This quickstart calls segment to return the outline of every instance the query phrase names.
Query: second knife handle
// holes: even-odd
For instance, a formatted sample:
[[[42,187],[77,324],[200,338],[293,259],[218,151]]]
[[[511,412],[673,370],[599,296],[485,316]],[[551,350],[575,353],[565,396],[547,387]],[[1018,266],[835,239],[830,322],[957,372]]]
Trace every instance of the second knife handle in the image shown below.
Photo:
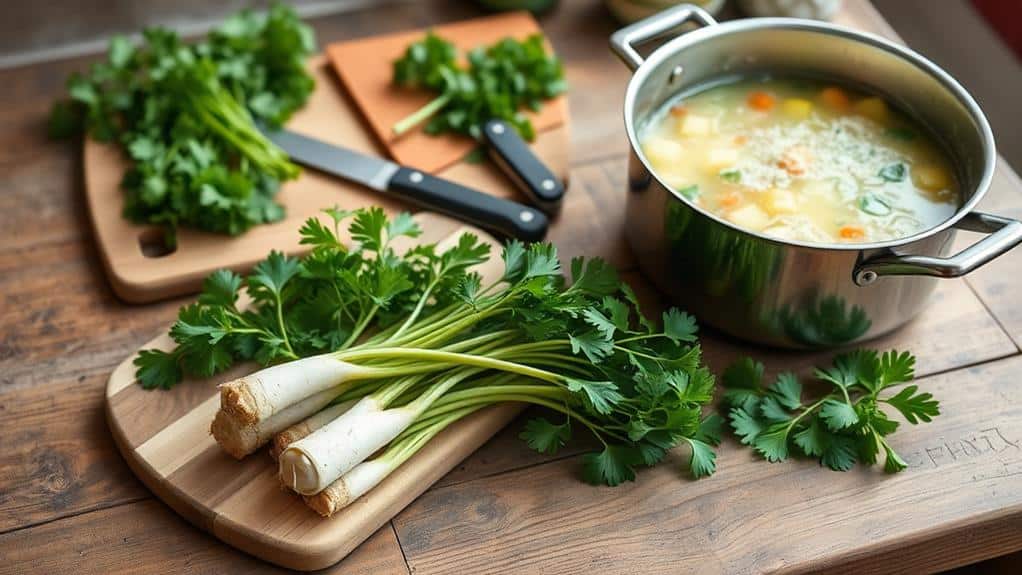
[[[529,146],[512,126],[500,119],[491,119],[483,125],[484,138],[489,143],[489,152],[498,166],[532,202],[549,214],[555,214],[559,211],[564,193],[564,186],[557,176],[540,160]]]
[[[401,166],[390,181],[387,189],[408,201],[429,209],[435,210],[490,230],[525,241],[540,241],[545,237],[548,226],[548,220],[545,214],[534,208],[508,200],[492,196],[447,180],[441,179],[421,171]]]

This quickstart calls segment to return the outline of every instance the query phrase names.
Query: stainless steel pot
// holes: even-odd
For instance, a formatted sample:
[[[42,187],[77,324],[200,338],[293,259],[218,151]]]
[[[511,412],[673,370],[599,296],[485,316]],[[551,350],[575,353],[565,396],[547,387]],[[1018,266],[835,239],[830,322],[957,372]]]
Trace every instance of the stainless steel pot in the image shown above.
[[[628,177],[627,236],[642,270],[657,286],[705,322],[743,339],[784,347],[835,346],[875,337],[901,326],[921,311],[939,278],[960,277],[1022,243],[1022,222],[973,211],[989,186],[995,166],[995,146],[987,120],[971,96],[952,77],[919,54],[879,37],[822,22],[775,18],[748,19],[719,24],[697,6],[681,5],[626,27],[611,36],[611,47],[634,72],[626,91],[624,118],[631,149]],[[951,219],[935,227],[903,239],[867,244],[813,244],[783,241],[741,229],[689,202],[658,178],[640,149],[638,132],[653,112],[674,95],[724,77],[767,72],[817,77],[881,94],[930,130],[952,159],[963,194],[963,206]],[[667,41],[644,59],[635,46],[690,22],[702,27]],[[986,236],[959,253],[950,254],[957,228],[982,233]]]

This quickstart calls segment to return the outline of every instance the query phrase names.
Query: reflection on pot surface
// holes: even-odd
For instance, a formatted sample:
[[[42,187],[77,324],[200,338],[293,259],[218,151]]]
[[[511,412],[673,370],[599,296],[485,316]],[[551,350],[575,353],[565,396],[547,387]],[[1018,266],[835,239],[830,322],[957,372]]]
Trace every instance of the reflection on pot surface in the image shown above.
[[[839,296],[832,295],[823,297],[811,297],[799,307],[783,306],[776,314],[777,327],[791,340],[808,347],[828,347],[840,345],[856,340],[868,331],[872,324],[864,309],[858,306],[850,306]]]
[[[666,205],[664,227],[669,246],[669,257],[675,264],[668,269],[672,281],[700,283],[708,297],[728,297],[745,304],[754,302],[770,280],[780,255],[777,246],[758,241],[745,234],[716,224],[712,220],[693,216],[694,212],[681,204],[672,202]]]

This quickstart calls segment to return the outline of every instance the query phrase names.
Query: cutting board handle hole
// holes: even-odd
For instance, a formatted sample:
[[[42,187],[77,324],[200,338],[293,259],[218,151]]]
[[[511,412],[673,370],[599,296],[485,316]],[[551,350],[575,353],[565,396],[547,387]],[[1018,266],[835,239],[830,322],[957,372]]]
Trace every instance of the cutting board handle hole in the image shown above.
[[[176,250],[176,246],[167,245],[164,230],[154,228],[145,230],[139,234],[138,239],[140,251],[146,258],[161,258],[173,254]]]

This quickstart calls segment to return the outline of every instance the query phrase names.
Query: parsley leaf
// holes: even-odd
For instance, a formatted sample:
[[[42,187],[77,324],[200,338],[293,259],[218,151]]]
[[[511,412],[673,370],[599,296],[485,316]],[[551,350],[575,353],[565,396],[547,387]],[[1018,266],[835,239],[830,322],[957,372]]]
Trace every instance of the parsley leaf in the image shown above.
[[[570,437],[570,428],[567,422],[559,425],[554,424],[543,418],[536,418],[528,421],[518,437],[527,442],[529,447],[543,454],[553,455],[565,444]]]
[[[571,378],[567,378],[567,386],[569,391],[576,392],[582,391],[585,395],[587,405],[593,412],[606,415],[613,411],[613,406],[621,402],[624,398],[618,391],[616,386],[613,382],[607,381],[589,381]]]
[[[711,446],[704,442],[693,438],[686,438],[691,448],[691,456],[689,465],[692,475],[697,478],[708,476],[713,474],[716,470],[716,455]]]
[[[766,427],[761,420],[741,407],[731,409],[729,416],[731,427],[733,431],[742,443],[748,445],[754,445],[756,438],[763,432]]]
[[[583,353],[588,359],[594,363],[600,363],[601,360],[611,354],[613,350],[613,342],[598,331],[594,330],[577,334],[569,334],[569,339],[572,349],[572,353]]]
[[[216,270],[204,280],[203,289],[198,300],[200,304],[233,308],[238,298],[238,293],[243,280],[236,274],[228,270]]]
[[[259,300],[279,298],[288,282],[298,274],[300,264],[297,260],[277,251],[272,251],[267,259],[254,266],[253,274],[248,279],[249,292],[252,297]]]
[[[907,177],[907,169],[905,164],[899,162],[897,163],[889,164],[881,169],[878,174],[884,180],[891,182],[901,182]]]
[[[849,427],[859,422],[858,416],[852,406],[847,403],[833,399],[827,399],[822,405],[819,413],[820,417],[826,424],[829,429],[833,431],[838,431]]]
[[[154,389],[158,388],[169,389],[181,379],[182,373],[177,355],[160,350],[153,349],[149,350],[141,350],[132,363],[137,367],[136,377],[144,389]]]
[[[691,342],[696,340],[697,325],[693,316],[673,308],[663,313],[664,333],[671,341],[680,342]]]
[[[927,392],[917,393],[918,385],[910,385],[903,388],[897,395],[884,399],[883,401],[896,408],[910,424],[916,424],[920,421],[929,423],[933,416],[939,415],[939,402],[933,398],[932,394]]]
[[[590,453],[583,455],[583,479],[587,482],[594,485],[603,484],[610,486],[616,486],[626,481],[635,481],[635,475],[634,466],[641,462],[635,452],[626,447],[615,445],[607,445],[600,454]]]

